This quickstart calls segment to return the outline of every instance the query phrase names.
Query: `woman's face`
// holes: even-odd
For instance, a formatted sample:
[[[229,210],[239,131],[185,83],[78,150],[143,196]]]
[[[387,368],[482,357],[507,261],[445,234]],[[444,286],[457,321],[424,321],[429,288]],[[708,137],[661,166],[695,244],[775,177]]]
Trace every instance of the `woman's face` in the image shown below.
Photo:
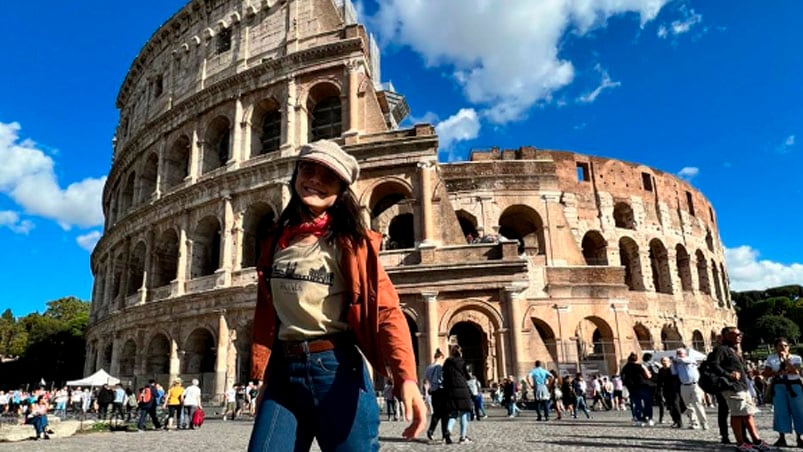
[[[326,167],[316,163],[305,161],[300,161],[298,168],[298,172],[295,183],[294,188],[301,200],[316,217],[321,215],[330,207],[334,204],[340,191],[341,181],[337,175],[333,171]]]
[[[788,351],[788,347],[789,347],[788,343],[785,341],[779,341],[775,346],[776,352],[780,353]]]

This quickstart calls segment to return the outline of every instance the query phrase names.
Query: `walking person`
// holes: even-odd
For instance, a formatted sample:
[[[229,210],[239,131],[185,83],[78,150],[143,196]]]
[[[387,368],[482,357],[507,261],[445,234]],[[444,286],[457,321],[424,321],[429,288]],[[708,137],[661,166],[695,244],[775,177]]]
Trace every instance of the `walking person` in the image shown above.
[[[536,360],[534,364],[535,366],[529,373],[527,377],[527,383],[532,387],[534,391],[535,407],[537,415],[537,421],[548,421],[550,408],[549,404],[550,396],[549,385],[552,385],[553,375],[543,368],[540,360]]]
[[[156,412],[158,396],[155,380],[151,379],[146,386],[141,389],[138,396],[139,412],[139,419],[137,429],[141,432],[145,430],[146,419],[149,415],[155,429],[160,429],[161,425]]]
[[[680,348],[676,350],[676,355],[672,367],[673,374],[677,375],[680,383],[680,393],[685,410],[689,417],[689,425],[691,429],[697,425],[701,426],[704,431],[708,429],[707,415],[705,411],[704,396],[703,390],[699,388],[698,383],[700,376],[696,361],[686,355],[686,349]]]
[[[470,391],[473,403],[473,408],[471,420],[476,420],[478,421],[487,417],[486,411],[485,411],[483,398],[479,381],[473,373],[469,372],[468,386]]]
[[[556,419],[561,421],[565,409],[563,403],[563,390],[562,392],[563,380],[555,369],[550,371],[552,378],[550,381],[549,388],[551,397],[551,401],[556,413]]]
[[[387,416],[387,421],[398,421],[397,402],[393,393],[394,386],[392,380],[386,380],[385,386],[383,390],[383,394],[385,401]]]
[[[110,419],[114,419],[123,420],[125,416],[123,409],[127,399],[126,393],[121,384],[118,383],[115,387],[114,392],[114,398],[112,404],[112,410],[111,414]]]
[[[321,140],[302,146],[290,182],[290,199],[273,232],[262,244],[257,269],[258,281],[252,352],[252,378],[265,381],[249,445],[249,451],[308,450],[314,438],[323,450],[378,450],[379,411],[369,373],[363,361],[364,355],[378,373],[390,373],[410,424],[403,432],[404,438],[413,439],[424,429],[426,407],[418,389],[415,360],[409,329],[396,292],[379,259],[380,234],[369,232],[363,221],[362,209],[350,187],[359,177],[357,160],[332,141]]]
[[[432,408],[432,412],[429,426],[427,430],[427,436],[430,441],[434,440],[433,436],[439,422],[441,423],[442,438],[445,439],[448,432],[448,411],[446,405],[446,396],[442,386],[443,378],[442,366],[444,359],[444,355],[440,349],[436,349],[433,358],[433,362],[425,369],[425,387],[431,398]]]
[[[621,372],[623,382],[630,395],[631,407],[633,420],[638,426],[653,425],[652,416],[652,391],[649,382],[652,378],[652,374],[645,366],[638,362],[638,356],[634,353],[630,353],[626,363]]]
[[[771,446],[761,439],[758,433],[753,416],[757,411],[752,399],[748,393],[746,366],[742,358],[737,352],[743,336],[736,326],[723,328],[722,343],[713,350],[711,359],[713,370],[719,379],[726,384],[725,388],[721,391],[721,395],[727,402],[731,418],[731,425],[736,441],[738,451],[770,450]],[[752,439],[750,443],[742,430],[746,429]]]
[[[508,417],[511,418],[516,417],[520,411],[517,405],[517,390],[516,379],[511,375],[504,379],[503,386],[503,394],[502,403],[507,409]]]
[[[668,356],[664,356],[660,361],[661,365],[656,379],[657,387],[657,392],[662,396],[665,408],[669,411],[672,421],[672,428],[682,428],[681,393],[681,382],[677,374],[673,371],[672,362]],[[663,412],[659,417],[659,423],[663,423]]]
[[[176,378],[168,390],[163,403],[162,408],[168,410],[168,414],[163,429],[168,430],[171,424],[175,426],[177,430],[181,424],[180,419],[182,409],[181,404],[184,391],[181,378]]]
[[[458,345],[453,345],[450,349],[450,357],[446,359],[443,365],[443,387],[447,396],[447,406],[450,414],[447,429],[447,433],[444,439],[446,444],[452,443],[449,435],[456,418],[460,423],[460,433],[459,442],[463,444],[472,442],[467,436],[470,412],[473,410],[473,403],[467,381],[469,377],[466,364],[462,357],[462,348]]]
[[[196,427],[193,422],[196,410],[202,410],[201,396],[201,392],[198,379],[193,379],[190,385],[185,389],[182,397],[183,413],[181,427],[185,429],[188,428],[192,430]]]
[[[573,414],[573,418],[577,418],[577,411],[581,409],[589,420],[590,416],[586,400],[587,383],[584,381],[582,373],[577,373],[572,383],[572,387],[575,397],[575,409]]]
[[[790,353],[788,340],[784,337],[779,337],[774,342],[775,353],[768,356],[765,362],[763,375],[771,380],[773,387],[773,430],[779,433],[779,437],[773,446],[787,447],[786,434],[792,434],[793,422],[797,447],[803,447],[803,440],[800,435],[803,431],[803,384],[800,376],[801,356]]]

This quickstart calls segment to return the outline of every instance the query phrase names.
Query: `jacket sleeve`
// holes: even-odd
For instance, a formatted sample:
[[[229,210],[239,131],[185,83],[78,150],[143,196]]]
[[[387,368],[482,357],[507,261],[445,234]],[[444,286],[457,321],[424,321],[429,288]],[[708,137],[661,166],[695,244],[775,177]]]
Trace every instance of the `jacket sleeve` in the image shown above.
[[[407,380],[417,382],[417,375],[410,331],[405,317],[401,309],[398,295],[386,272],[379,261],[377,248],[369,243],[369,257],[375,264],[378,277],[376,291],[379,349],[395,381],[399,383],[393,386],[401,388],[403,382]]]
[[[273,306],[269,288],[266,281],[264,271],[270,271],[274,239],[270,238],[263,242],[259,261],[257,265],[257,300],[253,323],[251,354],[251,379],[263,380],[270,354],[270,349],[273,343],[277,327],[276,314]]]

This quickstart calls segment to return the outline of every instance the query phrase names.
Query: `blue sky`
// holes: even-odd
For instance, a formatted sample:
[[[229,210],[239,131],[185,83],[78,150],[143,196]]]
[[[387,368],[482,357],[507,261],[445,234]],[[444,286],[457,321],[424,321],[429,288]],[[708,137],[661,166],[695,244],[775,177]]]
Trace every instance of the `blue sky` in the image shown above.
[[[803,61],[797,45],[803,38],[797,19],[803,15],[803,2],[791,0],[771,2],[731,1],[725,8],[721,2],[650,0],[598,0],[594,2],[509,0],[506,9],[486,0],[443,0],[431,2],[365,0],[356,4],[363,20],[377,36],[383,48],[382,76],[408,98],[413,120],[435,123],[442,140],[441,160],[463,159],[471,149],[528,145],[581,152],[634,161],[686,177],[714,203],[734,289],[744,289],[803,282],[798,230],[803,221],[800,169],[803,163]],[[141,0],[135,3],[96,1],[68,2],[45,0],[34,7],[20,2],[0,2],[0,17],[8,18],[0,29],[0,238],[0,308],[10,307],[17,316],[44,310],[46,302],[69,294],[88,300],[93,286],[89,265],[90,250],[103,228],[99,194],[111,163],[111,142],[118,117],[114,104],[120,84],[136,54],[154,31],[185,3],[180,0]]]

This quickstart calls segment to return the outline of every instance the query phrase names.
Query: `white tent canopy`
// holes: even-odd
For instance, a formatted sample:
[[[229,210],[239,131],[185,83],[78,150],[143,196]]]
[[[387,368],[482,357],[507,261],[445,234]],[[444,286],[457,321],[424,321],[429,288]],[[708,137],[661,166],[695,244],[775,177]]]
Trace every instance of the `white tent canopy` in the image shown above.
[[[674,357],[676,354],[676,349],[669,351],[658,351],[644,350],[643,353],[651,353],[653,356],[653,361],[658,362],[665,356]],[[696,350],[692,348],[686,348],[687,356],[691,358],[696,361],[702,361],[706,359],[707,355]]]
[[[120,380],[110,375],[105,370],[101,369],[93,374],[82,379],[70,381],[66,382],[68,386],[101,386],[105,384],[114,385],[120,382]]]

